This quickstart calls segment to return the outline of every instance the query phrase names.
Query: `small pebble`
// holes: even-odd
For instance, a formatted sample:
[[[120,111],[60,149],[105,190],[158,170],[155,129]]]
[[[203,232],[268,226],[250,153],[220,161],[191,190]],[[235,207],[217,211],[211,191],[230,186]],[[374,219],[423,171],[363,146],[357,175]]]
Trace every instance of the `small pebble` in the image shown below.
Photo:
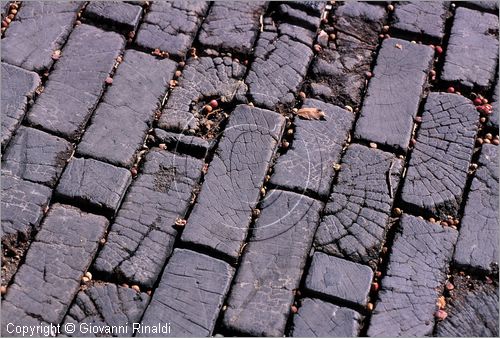
[[[474,104],[474,105],[478,106],[482,104],[482,102],[481,98],[477,97],[476,97],[473,102]]]
[[[291,308],[291,312],[294,313],[294,314],[298,312],[298,308],[294,305],[292,305]]]
[[[395,215],[398,216],[402,215],[402,210],[400,208],[396,208],[393,210]]]
[[[412,138],[410,141],[411,146],[415,146],[417,143],[416,139]]]
[[[436,71],[435,70],[431,70],[429,74],[432,76],[436,76]]]
[[[113,79],[111,77],[107,77],[105,81],[107,83],[105,84],[111,85],[113,83]]]
[[[485,136],[486,139],[492,140],[493,136],[491,133],[487,133]]]
[[[0,289],[0,293],[2,296],[6,294],[7,290],[6,286],[1,286]]]
[[[299,93],[299,98],[302,100],[306,99],[306,94],[302,91],[300,92]]]
[[[82,282],[85,283],[89,282],[90,280],[88,277],[84,276],[82,278]]]
[[[387,33],[388,32],[390,27],[387,25],[383,26],[382,32],[383,31],[385,33]]]
[[[429,222],[434,223],[437,221],[433,218],[431,218],[430,217]]]
[[[137,285],[132,285],[131,288],[137,292],[140,292],[140,287]]]
[[[453,87],[449,87],[447,90],[448,93],[455,93],[455,88]]]
[[[374,307],[373,303],[368,303],[367,306],[368,311],[373,311]]]
[[[121,286],[125,288],[129,288],[129,285],[125,283],[121,284]]]
[[[336,39],[336,35],[333,33],[332,32],[329,36],[330,40],[332,40],[332,41]]]
[[[212,108],[217,108],[218,106],[219,105],[217,100],[214,99],[210,101],[209,104]]]
[[[417,123],[421,123],[422,121],[422,117],[418,116],[417,115],[414,119],[415,122]]]
[[[61,55],[61,51],[59,50],[55,50],[52,54],[52,58],[53,60],[57,60],[59,59]]]
[[[285,150],[286,149],[289,147],[289,142],[287,142],[286,140],[282,142],[282,146]]]
[[[261,194],[264,195],[266,194],[266,190],[263,186],[260,190]]]
[[[138,173],[137,169],[136,167],[132,167],[134,168],[130,168],[132,169],[130,170],[133,177],[136,177]]]
[[[320,53],[322,50],[322,48],[319,44],[315,44],[314,46],[314,50],[316,53]]]
[[[453,284],[451,282],[447,281],[445,284],[445,289],[449,291],[451,291],[455,288]]]
[[[437,54],[442,54],[443,50],[441,46],[437,46],[436,45],[435,50]]]
[[[387,10],[390,12],[394,11],[394,6],[391,4],[390,3],[387,7]]]
[[[372,72],[367,71],[366,73],[365,71],[365,76],[369,79],[373,76]]]
[[[500,144],[500,140],[499,139],[495,139],[491,142],[495,145],[499,145]]]
[[[371,285],[371,289],[373,293],[374,292],[378,291],[379,287],[379,284],[377,282],[373,282]]]
[[[377,144],[373,142],[370,142],[369,145],[370,148],[377,149]]]
[[[106,239],[105,238],[101,238],[103,239],[100,239],[100,244],[103,245],[106,243]]]
[[[487,118],[485,117],[481,117],[480,120],[481,123],[486,123],[487,122]]]
[[[321,47],[327,47],[328,45],[328,41],[329,37],[327,33],[323,30],[321,30],[318,35],[317,40]]]
[[[86,277],[90,280],[92,280],[92,276],[91,272],[87,271],[85,274]]]
[[[436,310],[435,316],[437,319],[437,320],[441,321],[445,319],[446,319],[447,315],[448,315],[446,311],[442,310],[438,310],[437,312]]]
[[[179,70],[178,69],[175,73],[175,77],[178,78],[182,75],[182,72]]]
[[[439,308],[440,309],[444,309],[446,306],[446,301],[444,296],[441,296],[438,298],[437,305]]]
[[[488,104],[488,100],[486,98],[482,98],[481,103],[484,104]]]
[[[352,113],[354,111],[352,107],[348,105],[346,105],[345,108],[346,110]]]
[[[490,144],[492,142],[488,139],[484,139],[484,143],[486,144]]]
[[[482,145],[484,141],[482,138],[477,138],[476,142],[478,145]]]
[[[181,227],[185,226],[187,222],[186,220],[181,218],[177,218],[175,222],[175,225]]]
[[[163,150],[166,150],[167,148],[166,144],[164,143],[162,143],[158,145],[159,148]]]

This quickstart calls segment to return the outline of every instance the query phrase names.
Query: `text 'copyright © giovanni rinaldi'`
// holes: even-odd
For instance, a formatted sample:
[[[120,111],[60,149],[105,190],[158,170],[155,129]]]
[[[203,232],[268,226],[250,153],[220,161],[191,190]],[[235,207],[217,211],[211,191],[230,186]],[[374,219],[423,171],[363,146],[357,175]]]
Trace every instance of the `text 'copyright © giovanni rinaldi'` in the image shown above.
[[[171,332],[171,327],[170,323],[160,323],[153,325],[146,325],[142,323],[126,323],[123,325],[101,325],[90,323],[80,323],[76,324],[72,323],[59,324],[57,325],[51,324],[29,325],[17,325],[9,322],[6,327],[8,333],[26,337],[35,336],[55,336],[62,333],[69,334],[77,334],[75,335],[92,333],[97,336],[105,334],[116,335],[120,336],[132,333],[132,335],[137,334],[160,334],[169,335]]]

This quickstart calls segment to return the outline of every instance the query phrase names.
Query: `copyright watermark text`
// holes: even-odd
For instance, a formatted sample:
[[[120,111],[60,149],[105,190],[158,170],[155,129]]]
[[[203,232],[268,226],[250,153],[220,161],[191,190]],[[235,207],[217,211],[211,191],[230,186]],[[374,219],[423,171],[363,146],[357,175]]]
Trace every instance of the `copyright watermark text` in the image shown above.
[[[36,336],[49,337],[53,337],[62,333],[69,334],[74,334],[78,335],[91,333],[97,336],[108,335],[118,335],[116,336],[126,335],[130,333],[133,335],[140,333],[141,334],[162,334],[167,335],[171,334],[171,327],[170,323],[160,323],[153,325],[147,325],[143,323],[126,323],[122,325],[111,325],[91,323],[68,323],[55,325],[53,324],[26,325],[17,325],[13,323],[8,323],[6,326],[7,333],[18,336],[29,337]]]

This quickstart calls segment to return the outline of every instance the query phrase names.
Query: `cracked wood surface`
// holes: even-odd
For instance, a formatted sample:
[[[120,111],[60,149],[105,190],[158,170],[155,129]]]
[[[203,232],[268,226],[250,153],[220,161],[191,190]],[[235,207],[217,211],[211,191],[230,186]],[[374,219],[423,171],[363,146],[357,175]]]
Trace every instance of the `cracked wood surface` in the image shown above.
[[[342,162],[338,178],[325,209],[323,218],[316,233],[314,245],[318,250],[374,266],[389,227],[389,219],[394,198],[403,168],[403,163],[393,155],[377,149],[371,149],[354,144],[349,146]],[[392,182],[389,186],[388,177]]]
[[[476,87],[488,90],[491,86],[495,76],[495,70],[498,66],[498,16],[464,8],[457,8],[455,15],[455,19],[453,24],[442,74],[442,79],[446,81],[457,82],[470,89]]]
[[[142,320],[145,325],[154,325],[161,323],[170,322],[172,326],[171,332],[177,336],[207,336],[211,335],[225,296],[229,289],[234,270],[229,264],[214,258],[188,250],[176,249],[167,265],[160,283]]]
[[[208,247],[232,258],[237,259],[248,232],[252,214],[252,210],[258,202],[261,187],[272,158],[276,151],[284,126],[285,120],[281,115],[264,109],[254,108],[244,105],[238,105],[232,113],[228,124],[208,169],[204,182],[197,200],[181,238],[185,242]]]
[[[30,72],[3,62],[1,63],[1,90],[2,94],[1,107],[2,116],[1,123],[1,146],[3,150],[20,124],[24,117],[28,106],[28,101],[34,96],[36,88],[42,83],[39,77],[35,72]]]
[[[170,60],[158,60],[153,56],[132,50],[128,50],[123,56],[123,60],[113,77],[113,83],[107,91],[97,109],[77,148],[78,154],[95,158],[118,166],[131,167],[136,159],[136,154],[143,144],[146,135],[152,124],[154,114],[160,103],[175,72],[176,64]],[[120,121],[119,125],[115,121]]]
[[[249,242],[245,249],[227,301],[228,305],[223,317],[223,325],[229,329],[244,335],[283,336],[285,327],[294,297],[294,290],[298,288],[313,238],[322,204],[315,200],[295,193],[277,190],[271,190],[261,205],[262,211],[254,226]]]
[[[423,93],[428,72],[432,63],[433,50],[427,46],[415,44],[399,39],[385,39],[380,50],[374,70],[374,76],[370,81],[358,121],[355,130],[355,137],[385,145],[398,150],[406,151],[409,143],[412,129],[414,124],[413,120],[417,113]]]
[[[8,335],[6,329],[7,323],[39,325],[41,323],[60,323],[69,307],[79,287],[81,278],[89,266],[98,248],[98,242],[104,235],[108,222],[104,217],[85,213],[74,207],[58,204],[54,204],[44,221],[41,228],[29,250],[24,263],[15,276],[13,284],[9,288],[9,292],[2,303],[2,335]]]
[[[177,218],[184,218],[191,200],[192,192],[200,179],[202,162],[199,160],[155,149],[146,155],[145,162],[140,177],[133,182],[114,223],[111,227],[105,244],[94,264],[94,270],[114,277],[149,287],[153,286],[160,273],[165,262],[172,252],[177,230],[174,228]]]
[[[474,107],[471,101],[459,95],[444,93],[431,93],[427,99],[422,116],[422,123],[416,138],[417,142],[410,161],[402,192],[402,200],[411,207],[419,208],[439,216],[446,215],[457,216],[466,183],[468,169],[473,153],[475,140],[478,129],[478,122],[479,114]]]
[[[498,151],[496,146],[490,145],[484,145],[479,160],[479,167],[472,182],[466,203],[458,240],[454,256],[454,260],[457,265],[489,272],[498,270],[498,256],[499,252],[497,239],[499,231],[498,227],[499,223],[498,208],[498,183],[499,179],[498,172]]]
[[[434,323],[434,313],[438,309],[436,303],[440,293],[440,288],[446,279],[446,275],[453,253],[453,249],[458,234],[456,230],[427,222],[412,216],[403,215],[393,246],[386,274],[382,280],[382,288],[378,295],[379,300],[373,313],[368,331],[368,336],[422,336],[432,334]]]
[[[2,50],[1,55],[2,61],[30,70],[39,72],[49,69],[55,61],[52,58],[53,52],[60,49],[70,34],[77,19],[77,13],[81,8],[84,2],[74,1],[59,2],[43,1],[30,1],[22,4],[21,8],[15,19],[11,24],[2,41]]]
[[[494,1],[457,2],[265,1],[232,3],[176,0],[108,2],[2,1],[2,77],[1,81],[2,215],[2,336],[9,321],[18,325],[61,324],[126,325],[130,337],[132,323],[169,323],[172,336],[256,335],[313,336],[498,335],[498,205],[498,50],[498,3]],[[299,109],[322,109],[320,120],[308,120]],[[61,331],[60,336],[97,334]]]
[[[33,125],[75,141],[80,137],[84,128],[104,89],[105,81],[112,70],[116,60],[124,46],[124,39],[116,33],[103,31],[90,25],[81,24],[74,29],[62,51],[62,56],[55,66],[46,85],[44,90],[28,114],[28,121]]]

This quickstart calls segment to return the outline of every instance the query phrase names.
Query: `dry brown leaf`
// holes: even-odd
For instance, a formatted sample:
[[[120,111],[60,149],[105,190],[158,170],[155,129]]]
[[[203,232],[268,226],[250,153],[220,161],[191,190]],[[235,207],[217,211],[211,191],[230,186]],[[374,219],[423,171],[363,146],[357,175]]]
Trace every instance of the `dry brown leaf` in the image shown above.
[[[305,119],[309,120],[313,119],[314,120],[324,119],[325,115],[325,113],[321,110],[317,108],[300,108],[295,114]]]

